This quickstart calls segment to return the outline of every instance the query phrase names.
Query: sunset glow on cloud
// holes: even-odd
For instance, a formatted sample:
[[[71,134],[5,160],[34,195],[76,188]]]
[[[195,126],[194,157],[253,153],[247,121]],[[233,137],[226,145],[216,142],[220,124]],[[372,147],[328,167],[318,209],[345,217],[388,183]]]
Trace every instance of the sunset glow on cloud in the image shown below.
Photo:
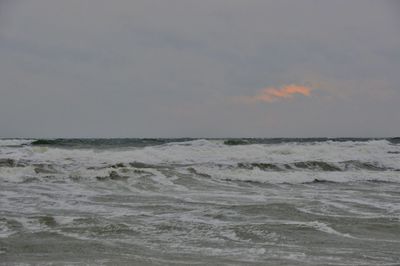
[[[305,96],[310,96],[312,89],[308,87],[300,85],[291,84],[289,85],[283,86],[280,88],[275,88],[271,87],[265,88],[259,91],[256,95],[252,96],[242,96],[237,99],[241,102],[249,103],[262,102],[271,102],[287,98],[292,98],[294,95],[299,94]]]

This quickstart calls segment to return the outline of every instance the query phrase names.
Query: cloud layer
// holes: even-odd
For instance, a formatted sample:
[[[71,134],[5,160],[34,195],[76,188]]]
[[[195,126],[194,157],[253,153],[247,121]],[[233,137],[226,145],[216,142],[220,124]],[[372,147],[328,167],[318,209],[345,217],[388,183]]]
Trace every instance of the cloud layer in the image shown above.
[[[176,0],[145,0],[125,1],[88,0],[84,1],[20,0],[16,1],[0,1],[0,137],[244,137],[387,136],[398,135],[400,131],[400,94],[399,15],[392,1],[354,0],[321,1],[209,0],[198,1]],[[231,104],[237,95],[242,104]]]

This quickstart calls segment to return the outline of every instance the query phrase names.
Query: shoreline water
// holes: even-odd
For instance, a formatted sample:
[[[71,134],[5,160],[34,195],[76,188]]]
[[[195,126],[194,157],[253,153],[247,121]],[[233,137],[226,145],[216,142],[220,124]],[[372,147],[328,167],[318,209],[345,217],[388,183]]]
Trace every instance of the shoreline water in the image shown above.
[[[400,144],[390,139],[347,139],[302,141],[253,139],[183,139],[177,140],[155,139],[96,139],[52,140],[47,143],[32,144],[33,140],[1,140],[0,145],[0,265],[37,264],[95,264],[112,265],[134,264],[147,265],[208,264],[231,265],[374,265],[378,264],[393,265],[400,263],[398,234],[400,230]]]

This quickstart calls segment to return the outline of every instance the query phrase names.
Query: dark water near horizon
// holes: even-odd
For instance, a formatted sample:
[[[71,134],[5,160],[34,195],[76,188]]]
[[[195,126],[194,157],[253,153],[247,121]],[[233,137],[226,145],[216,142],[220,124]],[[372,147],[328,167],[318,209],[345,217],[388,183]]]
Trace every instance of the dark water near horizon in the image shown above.
[[[357,138],[259,139],[254,138],[236,139],[183,139],[0,139],[0,265],[219,265],[400,265],[400,138],[361,139]]]

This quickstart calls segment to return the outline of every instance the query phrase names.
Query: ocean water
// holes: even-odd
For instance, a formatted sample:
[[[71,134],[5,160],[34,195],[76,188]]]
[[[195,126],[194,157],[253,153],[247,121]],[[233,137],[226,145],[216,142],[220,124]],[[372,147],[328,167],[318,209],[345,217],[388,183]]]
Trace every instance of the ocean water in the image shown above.
[[[66,139],[44,140],[0,139],[0,265],[255,265],[400,265],[400,139],[387,139]]]

